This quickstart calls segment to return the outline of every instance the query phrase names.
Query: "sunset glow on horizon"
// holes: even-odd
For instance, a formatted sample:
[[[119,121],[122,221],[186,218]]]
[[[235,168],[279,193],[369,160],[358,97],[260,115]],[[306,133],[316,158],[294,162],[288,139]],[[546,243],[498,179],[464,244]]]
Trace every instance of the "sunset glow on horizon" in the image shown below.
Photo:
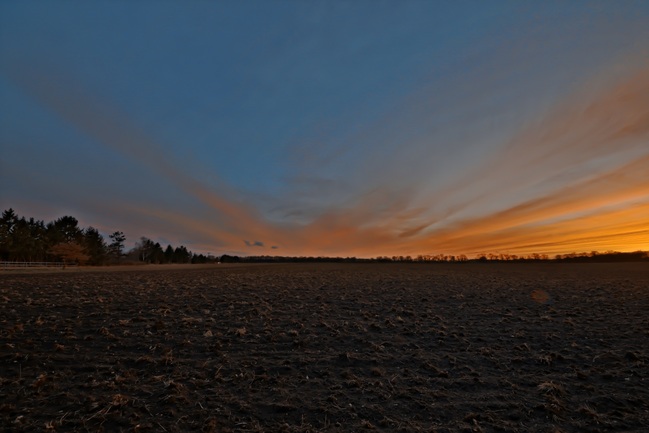
[[[136,3],[5,3],[0,6],[0,207],[45,220],[69,214],[107,234],[121,229],[132,243],[142,236],[212,254],[370,257],[399,255],[562,254],[576,252],[649,250],[649,25],[649,5],[645,2],[551,2],[527,5],[510,2],[353,2],[349,3],[255,2],[243,3]]]

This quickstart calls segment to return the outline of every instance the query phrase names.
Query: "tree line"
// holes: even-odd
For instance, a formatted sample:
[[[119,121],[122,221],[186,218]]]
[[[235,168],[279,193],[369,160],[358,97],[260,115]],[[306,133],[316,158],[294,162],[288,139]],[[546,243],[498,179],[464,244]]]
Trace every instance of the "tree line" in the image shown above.
[[[142,236],[133,249],[125,251],[126,237],[122,231],[115,231],[106,238],[94,227],[81,228],[77,219],[71,216],[64,216],[47,223],[43,221],[18,215],[11,208],[2,212],[0,220],[0,261],[26,261],[30,262],[59,261],[72,264],[91,265],[102,265],[129,262],[158,263],[206,263],[216,259],[200,254],[194,254],[184,246],[174,247],[168,244],[165,249],[160,244]]]
[[[30,262],[57,261],[86,265],[101,265],[134,262],[157,264],[178,263],[211,263],[219,261],[226,263],[301,263],[305,262],[372,263],[456,263],[479,262],[537,262],[546,261],[569,262],[612,262],[649,261],[649,252],[644,251],[626,252],[618,252],[614,251],[564,254],[551,257],[546,254],[531,253],[526,255],[498,254],[481,254],[471,260],[465,254],[455,255],[380,256],[373,258],[339,257],[249,256],[223,255],[218,258],[201,254],[194,254],[184,246],[174,247],[168,244],[164,249],[161,244],[146,237],[141,237],[130,251],[125,251],[126,237],[122,231],[115,231],[108,236],[108,240],[94,227],[80,228],[77,219],[71,216],[64,216],[48,223],[32,218],[19,217],[12,208],[3,211],[0,221],[0,261],[26,261]]]
[[[571,253],[552,256],[536,253],[523,255],[503,254],[481,254],[474,258],[468,258],[465,254],[455,255],[440,254],[436,255],[398,256],[380,256],[373,258],[341,257],[313,256],[271,256],[267,255],[257,256],[251,256],[221,255],[220,262],[228,263],[355,263],[475,263],[499,263],[562,262],[600,263],[649,261],[649,252],[645,251],[626,252],[608,251],[604,252],[592,251],[593,252]]]

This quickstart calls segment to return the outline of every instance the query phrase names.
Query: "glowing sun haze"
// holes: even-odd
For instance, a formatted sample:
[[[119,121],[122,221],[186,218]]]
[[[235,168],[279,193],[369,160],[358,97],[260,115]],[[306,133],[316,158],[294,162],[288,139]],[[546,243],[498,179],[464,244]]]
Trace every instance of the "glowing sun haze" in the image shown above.
[[[0,207],[47,221],[68,214],[107,233],[121,229],[132,243],[141,236],[213,254],[351,256],[506,253],[513,254],[649,250],[649,2],[592,1],[550,2],[477,1],[437,2],[403,1],[287,2],[4,2],[0,4]]]

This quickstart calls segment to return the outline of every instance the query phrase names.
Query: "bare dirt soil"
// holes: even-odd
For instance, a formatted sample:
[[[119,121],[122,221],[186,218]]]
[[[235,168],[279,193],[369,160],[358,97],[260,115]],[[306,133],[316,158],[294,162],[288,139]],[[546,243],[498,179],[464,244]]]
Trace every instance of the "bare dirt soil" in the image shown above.
[[[415,432],[647,432],[649,427],[649,266],[645,264],[555,264],[320,264],[240,265],[99,272],[0,273],[0,430],[16,432],[68,431],[113,432],[348,432],[356,431]]]

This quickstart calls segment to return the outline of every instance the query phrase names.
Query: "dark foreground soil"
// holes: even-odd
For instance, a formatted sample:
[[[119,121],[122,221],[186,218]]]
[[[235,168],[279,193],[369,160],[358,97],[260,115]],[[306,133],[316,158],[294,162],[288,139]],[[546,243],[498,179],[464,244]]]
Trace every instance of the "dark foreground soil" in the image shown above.
[[[319,265],[247,265],[178,270],[11,274],[0,274],[0,427],[2,431],[209,432],[317,432],[387,431],[412,432],[649,432],[649,268],[648,264],[384,265]]]

